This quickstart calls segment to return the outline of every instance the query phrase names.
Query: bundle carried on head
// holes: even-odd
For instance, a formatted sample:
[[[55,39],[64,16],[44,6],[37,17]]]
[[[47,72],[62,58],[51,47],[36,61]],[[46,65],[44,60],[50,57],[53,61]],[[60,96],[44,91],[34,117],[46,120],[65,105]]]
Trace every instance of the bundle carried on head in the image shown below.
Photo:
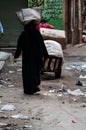
[[[25,25],[34,20],[36,24],[39,24],[41,20],[41,17],[39,12],[35,9],[29,8],[24,8],[26,9],[21,9],[21,11],[16,12],[17,16],[22,24]]]

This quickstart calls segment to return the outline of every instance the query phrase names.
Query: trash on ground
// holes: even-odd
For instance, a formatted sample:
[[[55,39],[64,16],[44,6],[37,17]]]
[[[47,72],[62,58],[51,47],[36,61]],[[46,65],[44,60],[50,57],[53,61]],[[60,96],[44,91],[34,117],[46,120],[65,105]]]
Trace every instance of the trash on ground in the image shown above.
[[[58,93],[57,97],[58,95],[58,97],[62,97],[62,93]]]
[[[72,69],[76,70],[80,72],[82,71],[86,71],[86,65],[83,63],[73,63],[69,65],[68,65],[65,66],[66,71],[67,70],[72,70]]]
[[[81,64],[74,63],[73,65],[72,63],[72,68],[74,68],[79,71],[86,71],[86,65],[85,65],[82,63],[83,64],[79,63]]]
[[[21,128],[32,128],[32,125],[25,125]]]
[[[12,78],[7,78],[4,80],[8,81],[12,81]]]
[[[78,63],[73,63],[72,66],[77,67],[78,66],[82,66]]]
[[[50,93],[55,93],[64,92],[68,92],[63,88],[59,88],[61,89],[57,89],[49,90]]]
[[[2,61],[7,59],[11,56],[13,55],[10,53],[4,52],[0,52],[0,60],[2,60]]]
[[[72,70],[72,67],[65,66],[65,69],[68,70]]]
[[[72,100],[75,102],[77,102],[77,99],[75,98]]]
[[[11,109],[11,111],[15,110],[15,107],[16,106],[7,104],[0,107],[0,109],[3,111],[7,110],[5,111],[10,111]]]
[[[15,72],[10,70],[9,72],[10,74]]]
[[[0,87],[4,86],[0,84]]]
[[[80,75],[79,78],[82,79],[86,79],[86,75]]]
[[[81,107],[86,107],[86,104],[82,104],[84,105],[81,105]]]
[[[5,115],[0,115],[0,118],[7,119],[9,118]]]
[[[23,71],[22,70],[21,68],[16,70],[19,72]]]
[[[53,90],[49,90],[50,93],[55,93],[55,92],[54,88]]]
[[[45,92],[44,95],[47,96],[51,96],[52,94],[48,92]]]
[[[12,115],[11,118],[18,119],[27,119],[25,120],[31,119],[27,116],[22,114],[15,114],[17,115]]]
[[[3,126],[7,126],[7,124],[5,123],[0,123],[0,128],[5,127]]]
[[[74,120],[72,120],[72,123],[76,123],[76,121]]]
[[[5,64],[5,61],[1,61],[0,59],[0,71],[2,69]]]
[[[77,81],[76,85],[81,86],[86,86],[86,83],[82,83],[82,82],[78,80],[78,83]]]
[[[11,84],[7,86],[10,88],[14,87],[14,85],[11,85]]]
[[[72,92],[69,88],[67,91],[68,95],[69,94],[77,96],[84,95],[85,95],[83,92],[82,93],[80,89],[73,90]]]
[[[7,82],[2,79],[1,78],[0,83],[1,85],[5,83],[6,85]]]

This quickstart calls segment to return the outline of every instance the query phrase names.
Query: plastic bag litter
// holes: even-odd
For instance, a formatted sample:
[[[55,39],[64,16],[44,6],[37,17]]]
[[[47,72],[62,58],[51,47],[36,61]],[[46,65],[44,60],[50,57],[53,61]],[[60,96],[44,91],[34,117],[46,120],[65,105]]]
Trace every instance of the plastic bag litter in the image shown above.
[[[33,127],[30,125],[24,125],[23,128],[29,128],[29,129]]]
[[[82,79],[86,79],[86,75],[80,75],[79,78]]]
[[[0,127],[3,127],[8,125],[5,123],[0,123]]]
[[[11,118],[18,119],[31,119],[27,116],[22,114],[15,114],[17,115],[12,115]]]
[[[2,111],[6,111],[4,110],[10,111],[11,109],[11,111],[15,110],[15,106],[13,105],[5,104],[7,105],[3,105],[1,108]]]
[[[80,89],[78,89],[71,91],[69,88],[67,91],[68,95],[69,94],[77,96],[84,95],[84,93],[82,93]]]

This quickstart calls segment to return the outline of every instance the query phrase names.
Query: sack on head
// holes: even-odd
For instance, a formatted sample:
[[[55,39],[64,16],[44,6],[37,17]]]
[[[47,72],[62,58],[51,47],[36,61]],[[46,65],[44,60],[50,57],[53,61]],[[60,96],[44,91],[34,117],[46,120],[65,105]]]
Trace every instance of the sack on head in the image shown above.
[[[35,9],[29,8],[24,8],[26,9],[21,9],[21,11],[16,12],[17,16],[22,24],[25,25],[29,23],[30,21],[34,20],[36,24],[40,23],[41,19],[40,13]]]

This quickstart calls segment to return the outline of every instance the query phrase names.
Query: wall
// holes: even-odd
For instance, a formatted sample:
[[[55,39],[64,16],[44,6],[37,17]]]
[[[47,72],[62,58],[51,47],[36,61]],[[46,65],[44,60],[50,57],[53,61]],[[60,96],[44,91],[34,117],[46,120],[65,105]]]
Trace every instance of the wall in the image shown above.
[[[42,17],[47,20],[47,22],[53,25],[55,25],[53,26],[57,29],[62,29],[63,27],[62,28],[63,22],[63,18],[62,13],[63,15],[62,8],[62,0],[28,0],[28,7],[40,7],[42,13]]]
[[[17,39],[22,29],[22,26],[19,21],[17,17],[16,16],[16,11],[18,11],[22,8],[23,8],[27,7],[28,3],[27,0],[26,1],[22,0],[0,0],[0,21],[2,22],[4,29],[4,35],[0,37],[0,46],[2,47],[6,47],[15,46],[17,42]]]

